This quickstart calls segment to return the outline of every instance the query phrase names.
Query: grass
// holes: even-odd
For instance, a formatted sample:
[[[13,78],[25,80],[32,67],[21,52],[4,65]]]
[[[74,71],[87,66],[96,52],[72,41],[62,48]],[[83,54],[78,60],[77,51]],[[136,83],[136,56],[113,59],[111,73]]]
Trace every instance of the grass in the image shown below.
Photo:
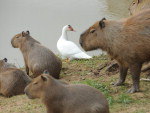
[[[140,84],[142,92],[140,92],[133,94],[129,94],[125,92],[131,87],[132,83],[131,77],[129,73],[127,77],[126,83],[124,86],[114,87],[110,84],[118,79],[118,73],[109,73],[105,71],[107,67],[110,63],[110,60],[105,55],[101,55],[103,56],[95,57],[90,60],[74,60],[70,62],[64,62],[63,60],[63,68],[61,74],[61,79],[62,79],[70,83],[76,84],[80,83],[89,85],[97,89],[103,93],[107,99],[109,103],[111,113],[150,113],[150,108],[149,110],[150,104],[150,86],[149,82],[140,81],[142,82]],[[32,100],[28,99],[25,95],[18,95],[20,96],[16,96],[9,98],[7,98],[0,96],[0,113],[45,113],[46,111],[44,106],[41,102],[40,100],[36,99],[37,100]],[[140,75],[144,77],[144,74]]]

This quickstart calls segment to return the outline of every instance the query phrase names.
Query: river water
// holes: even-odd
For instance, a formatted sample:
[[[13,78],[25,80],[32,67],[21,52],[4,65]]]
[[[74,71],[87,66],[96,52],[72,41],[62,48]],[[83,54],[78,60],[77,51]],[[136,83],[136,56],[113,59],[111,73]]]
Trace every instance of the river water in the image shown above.
[[[91,25],[96,21],[101,19],[104,17],[108,19],[118,19],[126,17],[129,15],[128,9],[129,5],[131,2],[131,0],[0,0],[0,59],[4,58],[4,57],[8,58],[8,61],[22,67],[24,64],[22,55],[19,49],[12,48],[10,41],[11,39],[14,35],[23,31],[29,30],[32,37],[39,41],[45,46],[52,50],[54,53],[58,54],[58,52],[56,46],[57,41],[59,38],[61,34],[62,27],[67,24],[70,24],[77,31],[75,32],[70,32],[68,33],[69,37],[69,40],[74,41],[78,46],[79,38],[80,34]],[[100,51],[95,51],[91,52],[88,52],[89,55],[97,55],[101,53]]]

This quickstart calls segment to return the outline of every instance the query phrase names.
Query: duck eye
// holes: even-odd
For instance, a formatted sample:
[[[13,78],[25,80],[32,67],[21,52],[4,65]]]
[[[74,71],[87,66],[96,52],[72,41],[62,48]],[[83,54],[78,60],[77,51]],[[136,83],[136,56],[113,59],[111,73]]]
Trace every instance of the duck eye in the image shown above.
[[[93,33],[97,30],[94,29],[93,28],[90,32],[91,33]]]

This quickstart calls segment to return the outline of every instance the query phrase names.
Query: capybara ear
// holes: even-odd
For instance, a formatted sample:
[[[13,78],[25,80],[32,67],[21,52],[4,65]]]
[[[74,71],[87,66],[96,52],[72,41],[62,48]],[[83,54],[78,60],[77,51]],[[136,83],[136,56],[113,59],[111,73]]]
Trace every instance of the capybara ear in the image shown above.
[[[138,4],[139,3],[143,0],[138,0]]]
[[[26,34],[23,30],[22,32],[22,35],[23,37],[27,35]]]
[[[41,78],[43,81],[47,81],[48,78],[45,76],[41,76]]]
[[[26,34],[29,35],[30,35],[30,33],[27,29]]]
[[[48,70],[44,70],[43,74],[49,74]]]
[[[105,22],[103,21],[107,19],[105,18],[103,18],[99,23],[99,25],[101,29],[105,27]]]
[[[7,58],[2,59],[6,62],[8,61]]]

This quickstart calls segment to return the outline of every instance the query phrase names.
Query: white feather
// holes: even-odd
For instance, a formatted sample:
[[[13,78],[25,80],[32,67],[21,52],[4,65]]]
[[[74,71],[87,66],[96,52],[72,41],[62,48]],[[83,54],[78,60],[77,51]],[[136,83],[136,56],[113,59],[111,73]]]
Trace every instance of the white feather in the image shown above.
[[[88,59],[93,58],[82,51],[80,49],[74,42],[66,40],[68,39],[67,34],[68,29],[69,31],[68,26],[69,25],[67,25],[63,27],[62,34],[60,38],[57,43],[57,48],[60,53],[63,59],[64,58],[69,58],[70,60],[75,59]]]

